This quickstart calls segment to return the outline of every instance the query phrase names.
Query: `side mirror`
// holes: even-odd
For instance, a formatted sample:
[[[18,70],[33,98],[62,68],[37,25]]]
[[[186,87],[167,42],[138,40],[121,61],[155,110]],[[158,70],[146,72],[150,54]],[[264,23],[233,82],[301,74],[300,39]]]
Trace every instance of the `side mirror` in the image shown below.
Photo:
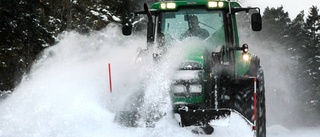
[[[260,14],[261,13],[253,13],[251,16],[251,22],[252,30],[255,31],[260,31],[262,28],[262,18]]]
[[[119,8],[121,9],[122,17],[122,31],[123,35],[127,36],[132,34],[132,22],[133,16],[132,12],[133,10],[130,5],[131,5],[131,1],[129,0],[122,0],[123,2]]]
[[[124,23],[122,27],[122,31],[123,35],[127,36],[130,35],[131,35],[132,31],[132,27],[131,23]]]

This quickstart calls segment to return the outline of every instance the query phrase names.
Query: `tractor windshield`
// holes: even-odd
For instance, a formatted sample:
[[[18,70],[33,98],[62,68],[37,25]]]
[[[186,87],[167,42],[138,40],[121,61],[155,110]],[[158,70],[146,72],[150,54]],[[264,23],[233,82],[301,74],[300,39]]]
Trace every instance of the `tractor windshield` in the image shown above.
[[[183,8],[173,12],[174,11],[163,12],[161,22],[161,33],[164,37],[165,41],[177,40],[181,40],[188,37],[197,37],[204,40],[208,40],[210,43],[214,43],[216,45],[220,45],[225,44],[224,22],[223,11],[209,11],[205,9],[198,8],[194,9],[187,9]]]

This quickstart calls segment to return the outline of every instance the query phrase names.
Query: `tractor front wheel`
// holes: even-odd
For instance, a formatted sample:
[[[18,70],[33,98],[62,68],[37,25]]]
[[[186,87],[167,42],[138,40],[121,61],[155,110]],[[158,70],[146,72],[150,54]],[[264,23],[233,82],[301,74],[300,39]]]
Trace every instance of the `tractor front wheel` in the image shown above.
[[[257,74],[257,80],[258,84],[257,91],[257,117],[258,115],[257,124],[257,137],[266,137],[266,114],[265,97],[265,93],[264,80],[264,76],[262,68],[259,68]]]

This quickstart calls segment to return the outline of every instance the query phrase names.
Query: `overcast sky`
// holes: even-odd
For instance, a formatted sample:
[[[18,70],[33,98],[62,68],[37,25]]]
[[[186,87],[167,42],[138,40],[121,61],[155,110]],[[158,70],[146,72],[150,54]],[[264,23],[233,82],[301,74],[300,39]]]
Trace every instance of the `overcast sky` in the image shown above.
[[[267,6],[276,8],[281,6],[282,4],[284,8],[285,9],[283,10],[288,12],[291,19],[294,19],[300,11],[304,10],[305,16],[305,17],[307,16],[309,12],[309,8],[313,5],[317,6],[319,10],[320,6],[320,0],[242,0],[245,2],[241,5],[245,6],[260,7],[260,8],[263,12],[264,10]]]

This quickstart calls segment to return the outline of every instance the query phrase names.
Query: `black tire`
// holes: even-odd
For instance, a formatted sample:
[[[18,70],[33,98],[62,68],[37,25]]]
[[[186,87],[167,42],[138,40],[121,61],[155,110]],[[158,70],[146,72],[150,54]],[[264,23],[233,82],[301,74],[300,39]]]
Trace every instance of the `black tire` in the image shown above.
[[[257,137],[266,137],[266,115],[265,96],[265,92],[264,79],[264,75],[263,70],[260,65],[260,59],[256,56],[254,56],[251,61],[251,64],[248,72],[247,75],[256,77],[257,79],[257,124],[256,122],[257,126]]]
[[[265,97],[265,93],[264,80],[264,76],[263,69],[261,68],[259,68],[257,72],[257,80],[258,84],[257,91],[257,117],[258,115],[257,124],[257,137],[266,137],[266,114]]]
[[[249,86],[249,87],[241,89],[237,89],[233,94],[233,108],[241,114],[250,121],[253,122],[254,118],[253,116],[254,112],[253,107],[253,89],[252,87],[254,86]]]
[[[249,85],[243,84],[244,85],[239,85],[236,87],[244,87],[238,89],[236,88],[232,90],[234,91],[232,95],[233,99],[232,100],[233,104],[233,108],[240,113],[246,118],[253,123],[254,121],[254,112],[253,108],[254,108],[253,104],[254,100],[254,90],[253,85]],[[257,82],[257,117],[256,130],[257,132],[256,137],[266,137],[266,114],[265,97],[264,76],[263,71],[260,66],[256,72]]]

